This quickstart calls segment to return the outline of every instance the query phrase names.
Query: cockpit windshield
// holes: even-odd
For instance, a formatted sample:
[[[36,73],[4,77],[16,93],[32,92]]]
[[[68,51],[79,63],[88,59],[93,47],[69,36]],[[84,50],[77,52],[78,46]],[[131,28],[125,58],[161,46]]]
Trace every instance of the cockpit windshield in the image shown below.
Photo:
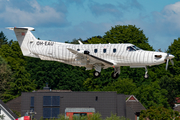
[[[142,50],[136,46],[131,46],[136,50]]]
[[[127,49],[129,51],[133,51],[142,50],[136,46],[128,46]]]

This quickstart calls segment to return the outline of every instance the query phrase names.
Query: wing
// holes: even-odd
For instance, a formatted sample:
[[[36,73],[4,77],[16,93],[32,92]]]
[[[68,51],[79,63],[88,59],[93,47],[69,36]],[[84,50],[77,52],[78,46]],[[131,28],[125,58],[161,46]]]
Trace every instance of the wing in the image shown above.
[[[114,63],[101,58],[95,56],[90,54],[89,51],[85,50],[86,51],[77,51],[70,48],[67,48],[69,51],[76,55],[76,58],[83,58],[87,60],[88,62],[89,60],[89,64],[98,64],[96,63],[110,66],[112,66],[116,64]]]

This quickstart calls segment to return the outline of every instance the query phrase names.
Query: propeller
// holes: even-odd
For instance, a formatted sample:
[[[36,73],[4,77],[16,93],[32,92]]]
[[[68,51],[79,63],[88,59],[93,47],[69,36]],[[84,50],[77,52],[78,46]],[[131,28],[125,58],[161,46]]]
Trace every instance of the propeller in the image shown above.
[[[174,55],[167,53],[167,55],[165,59],[166,61],[166,71],[168,68],[168,64],[170,59],[172,65],[174,65],[174,63],[172,59],[173,57],[174,59]]]

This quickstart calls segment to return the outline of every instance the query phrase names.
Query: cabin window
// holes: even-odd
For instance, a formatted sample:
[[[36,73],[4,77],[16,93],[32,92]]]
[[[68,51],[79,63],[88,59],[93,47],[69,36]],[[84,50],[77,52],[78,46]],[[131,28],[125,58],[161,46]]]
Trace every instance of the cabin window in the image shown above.
[[[116,52],[116,48],[114,48],[113,51],[114,54]]]
[[[94,53],[97,53],[99,51],[96,49],[94,49]]]
[[[80,49],[77,49],[77,51],[80,51]]]
[[[106,53],[106,49],[103,49],[103,53]]]

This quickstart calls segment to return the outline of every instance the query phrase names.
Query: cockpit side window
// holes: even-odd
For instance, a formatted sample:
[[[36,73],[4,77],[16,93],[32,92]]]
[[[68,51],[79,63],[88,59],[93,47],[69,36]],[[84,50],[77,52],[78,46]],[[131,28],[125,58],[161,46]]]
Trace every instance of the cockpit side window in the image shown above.
[[[132,46],[128,46],[127,49],[127,51],[136,51]]]

